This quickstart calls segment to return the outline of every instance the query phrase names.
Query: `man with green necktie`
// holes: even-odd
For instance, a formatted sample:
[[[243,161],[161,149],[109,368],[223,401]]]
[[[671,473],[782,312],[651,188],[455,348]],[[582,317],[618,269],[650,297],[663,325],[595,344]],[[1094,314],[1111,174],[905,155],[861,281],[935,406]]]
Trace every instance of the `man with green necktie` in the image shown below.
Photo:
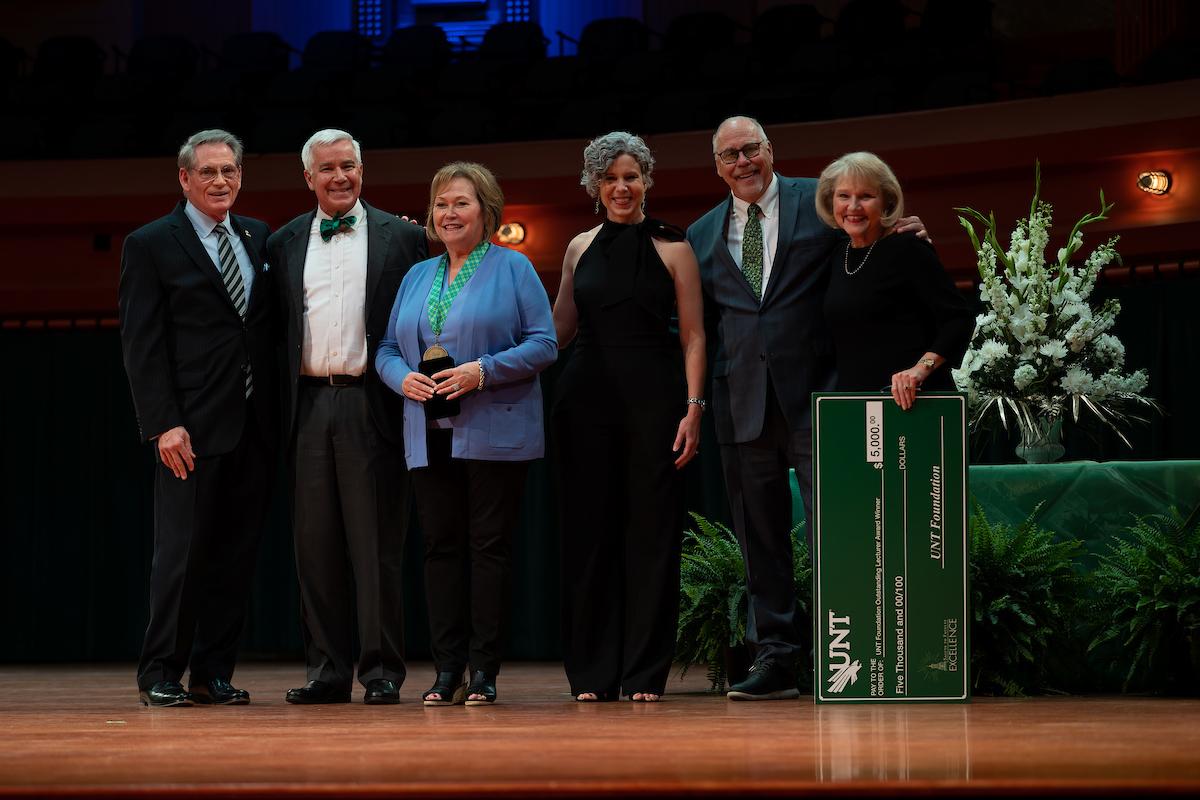
[[[841,235],[824,224],[815,212],[816,179],[785,177],[774,172],[773,147],[763,127],[752,118],[737,115],[722,122],[712,137],[714,165],[731,193],[690,227],[687,236],[699,262],[707,318],[712,329],[706,339],[715,347],[709,394],[734,528],[743,552],[748,592],[747,641],[756,660],[745,679],[729,687],[732,700],[772,700],[798,697],[797,668],[809,655],[809,621],[798,614],[792,564],[790,469],[795,470],[811,532],[812,510],[812,449],[810,395],[835,387],[834,345],[823,321],[823,303],[830,252]],[[918,218],[902,219],[900,229],[925,231]]]

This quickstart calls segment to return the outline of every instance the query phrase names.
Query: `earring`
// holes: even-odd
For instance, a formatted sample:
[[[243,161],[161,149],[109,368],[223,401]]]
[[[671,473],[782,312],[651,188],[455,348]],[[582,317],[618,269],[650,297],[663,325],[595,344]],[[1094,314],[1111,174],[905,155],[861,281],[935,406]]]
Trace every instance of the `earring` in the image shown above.
[[[598,215],[599,214],[600,202],[598,198],[598,196],[595,201],[594,208],[594,214]]]

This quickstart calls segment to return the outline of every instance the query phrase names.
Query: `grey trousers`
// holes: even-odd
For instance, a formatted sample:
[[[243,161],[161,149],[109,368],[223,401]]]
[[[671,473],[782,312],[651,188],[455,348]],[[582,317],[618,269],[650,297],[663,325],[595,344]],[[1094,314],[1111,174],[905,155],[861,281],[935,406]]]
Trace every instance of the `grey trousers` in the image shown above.
[[[745,564],[748,595],[747,641],[756,659],[778,661],[790,666],[808,654],[809,620],[800,618],[797,609],[790,530],[792,526],[789,467],[796,471],[807,519],[806,532],[811,547],[812,513],[812,438],[810,426],[790,431],[772,389],[768,387],[768,403],[760,436],[753,441],[721,446],[722,464],[735,532],[740,544]]]
[[[399,449],[381,437],[371,417],[367,396],[361,386],[334,387],[302,385],[298,396],[297,427],[291,454],[294,537],[308,678],[348,688],[354,678],[353,639],[356,616],[358,640],[357,676],[361,684],[380,677],[402,684],[406,673],[403,657],[402,558],[409,508],[409,478]]]

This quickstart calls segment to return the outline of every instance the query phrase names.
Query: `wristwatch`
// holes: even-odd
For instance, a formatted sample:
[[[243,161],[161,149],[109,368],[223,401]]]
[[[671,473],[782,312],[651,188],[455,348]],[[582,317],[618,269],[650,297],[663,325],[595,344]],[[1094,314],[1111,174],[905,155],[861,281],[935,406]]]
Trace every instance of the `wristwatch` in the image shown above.
[[[706,402],[703,398],[697,397],[689,397],[687,401],[688,404],[693,404],[699,406],[702,412],[706,409]]]

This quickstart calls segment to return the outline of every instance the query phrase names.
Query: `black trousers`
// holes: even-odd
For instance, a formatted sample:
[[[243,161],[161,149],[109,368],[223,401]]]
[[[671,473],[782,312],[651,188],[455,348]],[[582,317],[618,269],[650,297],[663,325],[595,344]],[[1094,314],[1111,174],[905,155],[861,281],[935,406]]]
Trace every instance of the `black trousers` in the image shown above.
[[[248,403],[241,439],[230,453],[197,458],[194,470],[182,481],[158,461],[154,481],[154,552],[150,578],[150,617],[145,634],[137,674],[139,689],[146,689],[163,680],[180,681],[187,670],[190,685],[201,685],[215,678],[232,679],[254,573],[254,566],[273,480],[274,454],[261,435],[260,424]]]
[[[678,617],[680,557],[684,516],[683,481],[671,448],[684,407],[630,415],[630,419],[600,415],[585,409],[561,409],[555,418],[561,480],[562,602],[564,665],[573,695],[591,691],[606,700],[640,692],[663,694],[673,658]]]
[[[467,666],[493,675],[499,672],[507,639],[511,590],[512,545],[521,505],[529,462],[460,459],[451,457],[452,431],[448,429],[427,430],[428,466],[411,471],[424,542],[424,570],[433,660],[438,671],[460,672]]]
[[[372,419],[366,393],[360,385],[343,387],[304,385],[298,394],[297,427],[291,460],[295,551],[301,594],[303,632],[308,678],[347,688],[354,680],[353,637],[356,616],[360,650],[356,670],[360,683],[382,678],[402,684],[406,674],[403,653],[402,558],[408,511],[408,475],[399,449],[381,437]]]
[[[735,533],[740,543],[745,564],[748,593],[747,641],[756,658],[779,661],[791,667],[798,659],[807,657],[808,620],[799,618],[794,581],[792,546],[790,532],[792,525],[789,467],[795,469],[808,521],[806,531],[811,545],[812,515],[812,446],[811,427],[790,431],[772,387],[769,383],[763,429],[759,437],[749,442],[721,446],[722,463]]]

